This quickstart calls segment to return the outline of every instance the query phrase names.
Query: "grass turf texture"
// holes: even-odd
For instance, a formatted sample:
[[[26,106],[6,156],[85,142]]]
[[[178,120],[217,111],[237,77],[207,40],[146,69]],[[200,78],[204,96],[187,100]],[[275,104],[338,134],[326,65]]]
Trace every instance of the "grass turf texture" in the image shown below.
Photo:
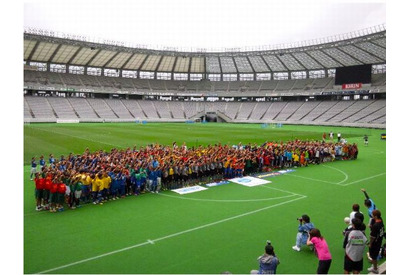
[[[106,124],[33,124],[24,126],[24,273],[31,273],[146,273],[220,273],[224,271],[235,273],[245,273],[258,268],[257,257],[262,254],[266,240],[270,239],[281,262],[277,273],[316,273],[317,257],[305,247],[300,253],[293,250],[298,223],[295,219],[306,212],[326,238],[333,257],[330,273],[337,274],[343,273],[342,230],[346,227],[342,219],[349,214],[353,203],[360,203],[362,212],[367,210],[363,205],[364,196],[359,188],[365,188],[380,210],[386,225],[386,143],[380,139],[381,130],[332,127],[294,126],[286,125],[282,128],[263,128],[256,124],[199,124],[149,123],[145,125],[104,123]],[[183,195],[168,191],[158,194],[148,194],[109,202],[103,205],[87,205],[75,210],[66,210],[61,213],[35,212],[34,183],[29,178],[29,164],[31,157],[53,153],[57,157],[71,153],[82,153],[87,146],[92,151],[101,149],[109,151],[112,147],[124,148],[157,142],[170,145],[175,141],[180,144],[184,141],[190,146],[223,143],[230,144],[254,142],[260,144],[268,140],[321,139],[322,133],[339,132],[350,142],[357,142],[359,146],[359,155],[356,161],[340,161],[300,168],[289,174],[267,178],[272,183],[255,187],[246,187],[234,183],[210,188],[201,192]],[[369,135],[369,147],[363,147],[363,134]],[[364,268],[371,266],[365,261]]]

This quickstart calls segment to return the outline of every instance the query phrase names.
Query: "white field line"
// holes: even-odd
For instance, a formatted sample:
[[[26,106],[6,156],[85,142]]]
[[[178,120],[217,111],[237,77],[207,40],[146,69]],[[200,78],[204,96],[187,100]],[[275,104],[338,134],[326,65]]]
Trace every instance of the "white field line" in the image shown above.
[[[341,181],[336,183],[322,180],[318,179],[305,177],[293,174],[285,174],[285,176],[290,176],[297,177],[310,180],[322,182],[326,183],[331,184],[342,186],[346,186],[357,183],[374,178],[387,174],[385,173],[386,172],[375,175],[364,178],[351,182],[343,184],[343,182],[347,181],[349,177],[347,173],[341,170],[327,165],[322,165],[324,166],[333,169],[342,173],[345,177],[345,179]]]
[[[329,181],[321,180],[319,179],[306,177],[298,175],[292,174],[285,174],[285,176],[291,176],[305,179],[310,180],[326,183],[330,184],[334,184],[337,185],[337,183],[334,183]]]
[[[303,196],[298,198],[265,207],[234,216],[200,226],[182,231],[152,240],[151,239],[145,242],[134,245],[117,250],[102,254],[64,265],[43,271],[37,272],[39,274],[47,273],[62,269],[87,262],[98,259],[115,254],[132,249],[143,246],[149,244],[155,243],[163,240],[179,236],[188,233],[209,227],[240,218],[254,214],[263,211],[279,206],[296,201],[302,199],[306,198],[308,196]]]
[[[259,185],[262,187],[271,189],[280,191],[282,192],[291,194],[295,196],[295,195],[299,196],[303,196],[305,195],[299,194],[285,190],[280,189],[273,187],[265,185]]]
[[[333,169],[340,172],[345,176],[344,180],[343,180],[339,182],[334,184],[343,185],[341,184],[349,179],[349,178],[348,174],[341,170],[331,166],[325,165],[322,166]]]
[[[360,182],[374,178],[384,175],[386,175],[386,173],[381,173],[379,174],[365,178],[358,180],[348,183],[344,184],[341,184],[341,186],[346,186]]]

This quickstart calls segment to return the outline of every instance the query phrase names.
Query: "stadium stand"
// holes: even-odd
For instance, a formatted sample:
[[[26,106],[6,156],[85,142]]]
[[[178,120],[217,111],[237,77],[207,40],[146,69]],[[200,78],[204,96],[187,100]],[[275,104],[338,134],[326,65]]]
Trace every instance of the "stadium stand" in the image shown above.
[[[120,99],[106,99],[104,100],[108,107],[110,107],[117,116],[122,119],[134,119],[133,115],[132,114],[123,103]]]
[[[75,111],[68,100],[69,99],[63,98],[47,97],[44,99],[48,100],[49,103],[52,107],[56,114],[56,117],[60,119],[77,119],[79,118]]]
[[[250,115],[249,120],[252,121],[260,121],[262,117],[266,112],[272,103],[264,102],[258,102]]]
[[[171,115],[174,119],[186,119],[186,117],[184,111],[184,104],[181,102],[175,102],[169,101],[171,102],[167,102]]]
[[[99,117],[95,111],[86,99],[80,98],[68,98],[69,103],[72,105],[75,111],[81,119],[86,120],[92,121],[98,119]]]
[[[304,102],[300,101],[288,102],[193,102],[189,101],[185,102],[136,100],[88,98],[73,98],[51,97],[25,96],[24,101],[24,118],[30,121],[37,121],[41,122],[52,121],[59,119],[77,119],[81,121],[132,121],[139,120],[162,121],[183,121],[201,117],[208,112],[216,113],[229,122],[265,123],[279,122],[293,124],[309,124],[342,125],[375,126],[379,124],[385,124],[386,114],[386,100],[346,101],[312,101]]]
[[[315,121],[316,119],[317,118],[326,112],[336,104],[337,104],[337,101],[323,101],[318,104],[318,105],[302,118],[301,119],[302,123],[303,122]]]
[[[290,121],[299,121],[304,117],[307,115],[315,108],[321,103],[317,101],[309,101],[304,103],[303,104],[303,105],[294,112],[288,119]]]
[[[144,120],[148,118],[147,116],[142,109],[138,101],[134,100],[122,100],[121,98],[121,101],[127,109],[135,119],[136,120]]]
[[[55,120],[56,116],[53,110],[46,97],[27,97],[27,107],[29,107],[34,118],[36,118],[40,119],[44,121],[51,120]]]
[[[338,103],[334,105],[328,110],[321,115],[316,119],[314,120],[317,122],[326,122],[336,116],[341,113],[355,103],[351,101],[339,101]]]
[[[364,30],[323,39],[248,51],[201,52],[185,52],[126,47],[121,44],[97,44],[86,41],[53,36],[38,31],[24,30],[24,119],[28,122],[51,122],[69,120],[83,122],[122,121],[181,121],[202,119],[208,115],[212,117],[217,116],[223,121],[235,123],[276,123],[355,126],[386,128],[386,27],[382,25]],[[365,83],[356,89],[347,90],[335,85],[336,68],[351,65],[372,65],[371,83]],[[50,51],[46,57],[40,54],[45,45]]]

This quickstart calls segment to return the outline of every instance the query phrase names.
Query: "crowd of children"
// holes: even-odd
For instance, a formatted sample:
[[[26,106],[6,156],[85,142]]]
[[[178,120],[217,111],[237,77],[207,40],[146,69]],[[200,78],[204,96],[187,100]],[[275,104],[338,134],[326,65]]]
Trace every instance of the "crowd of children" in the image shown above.
[[[356,144],[326,142],[322,141],[310,141],[295,140],[286,142],[266,142],[262,145],[252,144],[231,146],[219,144],[187,148],[184,142],[180,147],[175,142],[170,146],[153,144],[138,148],[113,149],[109,152],[101,151],[92,152],[87,148],[83,154],[63,156],[58,160],[50,153],[47,164],[41,155],[39,162],[33,157],[31,163],[31,173],[30,178],[35,180],[37,205],[35,210],[42,210],[46,209],[52,212],[61,211],[65,202],[72,210],[80,206],[80,202],[87,203],[101,204],[109,200],[115,200],[130,195],[138,195],[145,192],[158,192],[162,190],[173,189],[197,184],[243,176],[268,170],[302,166],[336,160],[347,159],[357,159],[358,149]]]

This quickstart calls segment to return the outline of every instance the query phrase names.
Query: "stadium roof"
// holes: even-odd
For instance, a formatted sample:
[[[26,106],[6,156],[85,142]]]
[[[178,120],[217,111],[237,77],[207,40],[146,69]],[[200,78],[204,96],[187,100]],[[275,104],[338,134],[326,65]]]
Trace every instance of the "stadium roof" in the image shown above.
[[[369,64],[386,64],[386,29],[384,24],[375,27],[346,34],[297,43],[256,48],[240,49],[232,48],[219,51],[210,51],[205,49],[187,50],[181,50],[174,48],[151,49],[138,45],[130,45],[122,42],[105,40],[99,41],[90,41],[85,37],[27,28],[24,32],[24,61],[29,62],[38,62],[121,70],[131,70],[153,72],[202,74],[248,74],[318,70],[322,70],[346,66]]]

